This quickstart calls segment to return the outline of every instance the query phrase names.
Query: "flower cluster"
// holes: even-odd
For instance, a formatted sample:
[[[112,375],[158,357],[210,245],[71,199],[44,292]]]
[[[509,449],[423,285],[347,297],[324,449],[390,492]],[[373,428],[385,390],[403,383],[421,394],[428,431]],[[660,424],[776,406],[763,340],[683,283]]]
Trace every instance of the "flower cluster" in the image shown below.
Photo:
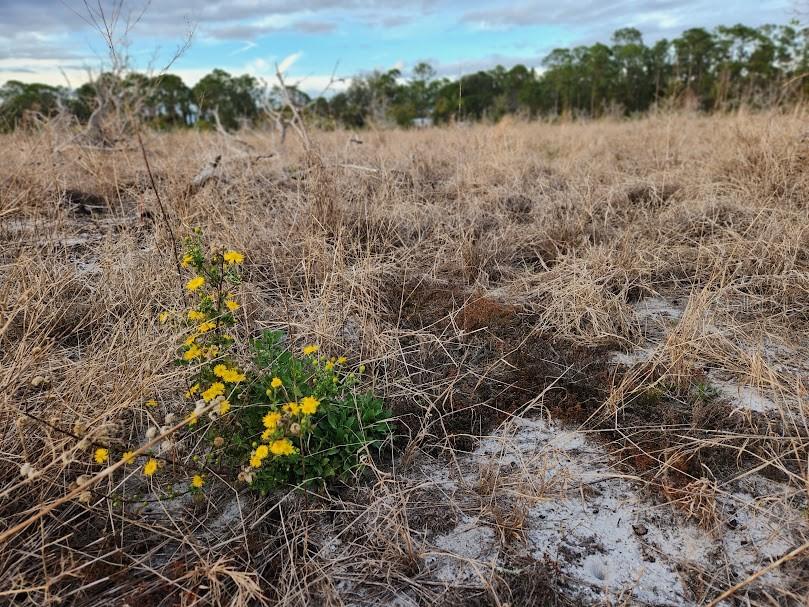
[[[240,269],[246,258],[239,250],[204,249],[199,233],[186,240],[181,266],[189,274],[183,278],[186,306],[181,312],[163,311],[158,320],[175,328],[179,338],[176,363],[188,370],[185,398],[189,405],[174,436],[164,438],[155,452],[144,453],[143,475],[151,477],[157,473],[170,450],[166,445],[194,444],[194,475],[189,477],[189,492],[199,494],[206,485],[204,472],[214,465],[220,475],[233,475],[261,493],[283,485],[326,481],[353,474],[362,466],[358,456],[371,446],[381,447],[391,433],[381,401],[370,394],[357,394],[356,387],[365,367],[348,368],[348,356],[323,356],[320,345],[312,343],[294,349],[283,333],[268,331],[248,344],[237,341],[237,315],[241,305],[234,294],[240,282]],[[145,438],[155,442],[178,426],[173,414],[168,414],[165,425],[150,427]],[[109,463],[109,452],[101,447],[93,454],[96,463]],[[135,463],[134,452],[124,452],[125,464]]]
[[[180,351],[180,364],[193,365],[194,372],[190,387],[186,393],[186,398],[194,399],[194,407],[187,419],[190,425],[195,425],[207,410],[212,420],[231,412],[231,402],[240,392],[240,384],[246,380],[246,374],[231,361],[230,352],[235,341],[228,331],[235,325],[234,313],[241,308],[229,289],[240,282],[238,267],[244,262],[244,254],[234,250],[215,250],[206,255],[203,251],[199,238],[186,239],[186,249],[181,263],[182,267],[193,273],[185,285],[192,303],[183,315],[187,334]]]

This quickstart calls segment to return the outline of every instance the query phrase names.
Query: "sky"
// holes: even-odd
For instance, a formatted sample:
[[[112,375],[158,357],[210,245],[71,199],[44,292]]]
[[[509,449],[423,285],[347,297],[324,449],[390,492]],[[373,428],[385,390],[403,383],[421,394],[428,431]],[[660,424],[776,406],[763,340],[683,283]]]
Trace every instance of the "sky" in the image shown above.
[[[517,63],[539,68],[542,58],[554,48],[608,41],[614,29],[631,26],[640,30],[648,44],[662,37],[672,38],[691,26],[711,28],[717,25],[785,23],[794,17],[806,21],[809,3],[798,0],[543,0],[519,0],[509,3],[475,0],[425,0],[410,2],[387,0],[150,0],[23,0],[0,0],[0,83],[11,79],[77,87],[107,63],[107,48],[98,29],[99,6],[114,27],[115,38],[136,69],[160,72],[191,35],[189,48],[169,67],[190,86],[216,66],[237,75],[247,73],[270,81],[277,64],[289,80],[310,93],[318,93],[336,76],[332,91],[345,87],[351,75],[381,69],[399,68],[406,76],[419,61],[430,62],[440,75],[450,77],[500,64],[509,67]],[[123,1],[123,7],[116,12],[115,5]]]

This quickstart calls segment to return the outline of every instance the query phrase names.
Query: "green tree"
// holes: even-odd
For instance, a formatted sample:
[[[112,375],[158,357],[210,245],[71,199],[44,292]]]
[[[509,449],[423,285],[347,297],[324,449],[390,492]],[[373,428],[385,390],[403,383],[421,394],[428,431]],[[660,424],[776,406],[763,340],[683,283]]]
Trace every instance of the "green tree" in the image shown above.
[[[152,109],[154,119],[159,126],[177,127],[190,125],[193,121],[193,111],[194,99],[191,90],[178,75],[166,74],[152,78],[150,84],[149,105]]]
[[[258,117],[258,100],[261,94],[256,79],[248,74],[237,77],[232,76],[226,71],[219,69],[214,69],[211,73],[202,78],[192,89],[193,98],[198,110],[199,118],[208,123],[215,122],[217,115],[223,127],[229,130],[235,130],[244,122],[252,122]]]
[[[35,83],[28,84],[13,80],[5,83],[0,89],[0,130],[13,130],[23,121],[26,113],[35,113],[47,117],[56,114],[67,96],[67,92],[63,89],[43,84]]]

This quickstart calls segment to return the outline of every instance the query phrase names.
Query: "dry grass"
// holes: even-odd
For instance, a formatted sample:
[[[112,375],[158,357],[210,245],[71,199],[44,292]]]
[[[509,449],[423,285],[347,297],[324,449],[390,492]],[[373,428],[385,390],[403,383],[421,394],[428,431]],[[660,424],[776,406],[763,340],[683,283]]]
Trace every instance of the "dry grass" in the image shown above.
[[[453,473],[457,456],[512,415],[532,415],[542,407],[564,423],[592,431],[614,454],[613,465],[713,532],[723,523],[716,501],[738,480],[761,472],[784,487],[781,499],[805,506],[809,489],[809,377],[809,144],[804,136],[807,114],[800,108],[791,113],[720,116],[662,114],[639,120],[548,125],[505,121],[495,126],[362,133],[359,145],[346,132],[314,133],[315,150],[278,149],[261,133],[240,134],[238,140],[211,134],[150,134],[144,138],[155,181],[175,234],[199,226],[210,239],[247,252],[242,327],[246,335],[271,326],[367,365],[374,385],[400,420],[395,448],[353,487],[258,498],[224,475],[212,479],[206,499],[141,503],[144,484],[137,474],[112,474],[95,484],[90,502],[64,498],[84,474],[96,473],[89,444],[142,445],[146,427],[183,411],[181,372],[170,366],[174,337],[155,321],[159,310],[180,304],[181,291],[167,231],[135,141],[110,151],[67,146],[58,130],[8,135],[0,140],[0,501],[0,603],[110,605],[387,604],[395,595],[426,604],[570,604],[574,597],[546,563],[480,570],[477,583],[447,588],[427,573],[430,533],[476,508],[504,545],[525,542],[526,503],[546,495],[526,474],[503,478],[495,467],[480,470],[477,505],[459,503],[433,486],[421,486],[412,471],[426,464]],[[636,304],[654,296],[682,300],[685,311],[643,364],[610,370],[607,351],[630,350],[645,339]],[[699,394],[709,369],[774,396],[774,411],[730,413],[734,404]],[[790,585],[746,596],[754,604],[792,603],[808,586],[799,574]],[[178,445],[162,477],[182,482],[193,445]],[[214,179],[195,193],[189,186],[196,173],[222,153]],[[694,600],[711,600],[733,583],[714,578]],[[26,461],[37,469],[32,479],[19,475]],[[143,405],[152,396],[162,403],[156,410]],[[100,199],[105,208],[85,212]]]

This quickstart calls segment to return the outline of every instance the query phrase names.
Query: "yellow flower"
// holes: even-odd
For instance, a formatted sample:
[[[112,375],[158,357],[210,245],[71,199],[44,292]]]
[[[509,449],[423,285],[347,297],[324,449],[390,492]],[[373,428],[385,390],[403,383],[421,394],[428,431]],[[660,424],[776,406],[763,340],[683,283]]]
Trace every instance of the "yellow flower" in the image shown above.
[[[194,395],[198,392],[200,388],[199,383],[195,383],[195,384],[191,386],[188,392],[189,394],[193,396]]]
[[[226,306],[231,312],[238,310],[241,306],[236,302],[232,300],[228,300],[224,302]]]
[[[143,468],[143,472],[145,476],[150,477],[155,474],[158,468],[158,461],[153,458],[149,458],[147,462],[145,463]]]
[[[283,406],[284,411],[289,413],[294,416],[299,414],[300,410],[300,405],[296,402],[289,402]]]
[[[194,322],[198,322],[204,320],[206,316],[203,312],[196,310],[188,310],[187,316],[188,320]]]
[[[303,414],[308,415],[314,414],[317,410],[320,403],[317,399],[311,396],[307,396],[302,399],[300,405],[300,410]]]
[[[269,452],[269,448],[265,445],[262,444],[257,447],[251,457],[250,462],[251,467],[258,468],[262,465],[262,461],[268,456]]]
[[[196,276],[191,279],[186,283],[186,287],[189,291],[194,292],[205,284],[205,278],[201,276]]]
[[[304,355],[311,355],[316,353],[320,350],[318,345],[311,344],[313,345],[307,345],[303,347],[303,351]]]
[[[126,451],[122,456],[122,460],[123,460],[125,464],[131,464],[135,461],[135,457],[134,452],[130,451]]]
[[[221,378],[227,373],[228,369],[226,365],[220,363],[216,365],[213,369],[213,371],[216,376]]]
[[[281,456],[294,454],[296,450],[290,440],[286,438],[282,438],[274,441],[270,446],[270,450],[274,455]]]
[[[201,396],[205,402],[209,402],[218,396],[223,395],[225,388],[224,384],[221,382],[214,382],[207,390],[203,391]]]
[[[158,319],[161,324],[165,324],[169,318],[170,314],[168,311],[163,311],[158,315]]]
[[[327,361],[325,365],[325,370],[328,371],[332,371],[334,367],[334,362],[330,361]]]
[[[193,476],[191,483],[193,487],[198,489],[202,487],[204,484],[204,480],[202,476],[197,474]]]
[[[337,358],[337,363],[341,365],[343,365],[347,363],[347,359],[345,356],[341,356]]]
[[[203,356],[207,359],[213,359],[218,355],[219,351],[219,346],[214,344],[204,349]]]
[[[195,358],[201,356],[202,352],[196,344],[192,344],[183,354],[183,359],[187,361],[193,360]]]
[[[224,400],[220,402],[219,407],[219,413],[220,415],[224,415],[229,412],[231,408],[231,404],[230,404],[229,400]]]
[[[216,323],[212,321],[208,321],[203,323],[202,323],[198,326],[198,330],[200,333],[204,333],[209,331],[215,328],[216,327]]]
[[[227,369],[223,371],[220,377],[227,383],[238,383],[245,380],[246,378],[245,374],[241,373],[236,367],[231,369]]]
[[[191,335],[184,340],[184,345],[188,346],[192,345],[199,336],[200,335],[196,333]]]
[[[275,389],[279,388],[283,386],[283,382],[280,378],[276,377],[273,377],[271,381],[271,387]]]
[[[194,424],[195,426],[198,421],[198,416],[196,412],[193,412],[188,416],[187,421],[188,425],[193,426]]]
[[[264,427],[268,430],[274,431],[276,428],[278,423],[281,419],[281,414],[277,412],[269,412],[264,416],[262,420]]]
[[[109,458],[109,453],[108,449],[104,448],[96,448],[94,455],[94,459],[96,463],[101,464],[106,463]]]
[[[154,407],[158,406],[158,402],[154,399],[149,399],[143,404],[148,407]]]
[[[224,253],[223,258],[228,264],[241,264],[244,260],[244,254],[234,250],[230,250]]]
[[[190,264],[193,259],[193,255],[186,253],[183,257],[181,263],[181,267],[185,268],[189,267]]]

